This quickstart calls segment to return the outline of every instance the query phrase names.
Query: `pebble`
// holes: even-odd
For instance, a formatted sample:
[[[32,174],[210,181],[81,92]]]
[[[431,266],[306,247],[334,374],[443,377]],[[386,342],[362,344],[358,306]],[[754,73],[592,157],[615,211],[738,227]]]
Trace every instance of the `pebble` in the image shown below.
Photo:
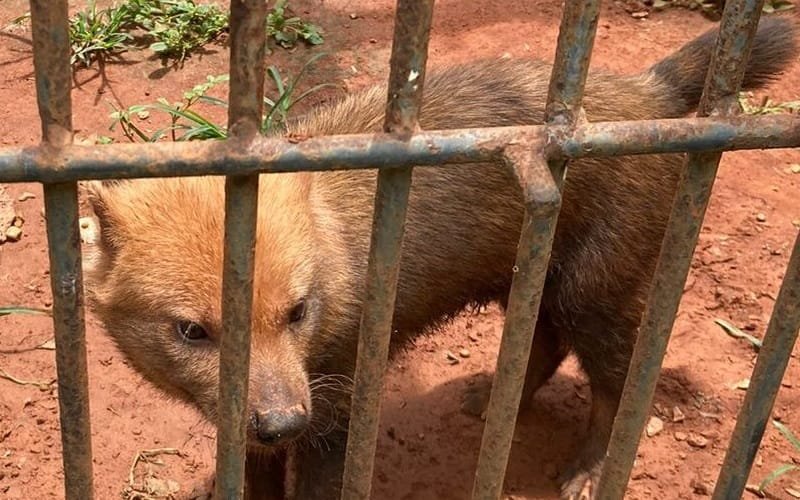
[[[758,213],[756,216],[757,221],[762,222],[766,222],[767,219],[765,214],[761,213]]]
[[[11,226],[6,230],[5,235],[8,241],[16,242],[20,240],[22,235],[22,228],[15,226]]]
[[[691,480],[690,484],[695,494],[705,496],[709,496],[713,490],[713,486],[707,481],[697,478]]]
[[[462,349],[459,351],[459,355],[463,358],[469,358],[471,354],[469,350],[467,349]]]
[[[453,365],[459,363],[459,359],[452,352],[448,351],[446,353],[446,358],[449,364]]]
[[[701,435],[695,434],[690,434],[687,439],[688,444],[693,447],[698,448],[705,448],[708,444],[709,440]]]
[[[685,420],[685,416],[681,409],[679,407],[675,406],[672,411],[672,422],[675,423],[679,423],[684,421]]]
[[[688,436],[685,432],[678,431],[674,433],[674,438],[678,441],[683,441],[687,440]]]
[[[356,13],[353,13],[349,14],[350,19],[352,19],[354,20],[358,18],[358,15]]]
[[[795,174],[800,174],[800,164],[793,164],[790,168],[791,172]]]
[[[659,418],[655,416],[652,416],[647,424],[646,429],[646,435],[649,437],[654,437],[662,431],[664,427],[664,422]]]

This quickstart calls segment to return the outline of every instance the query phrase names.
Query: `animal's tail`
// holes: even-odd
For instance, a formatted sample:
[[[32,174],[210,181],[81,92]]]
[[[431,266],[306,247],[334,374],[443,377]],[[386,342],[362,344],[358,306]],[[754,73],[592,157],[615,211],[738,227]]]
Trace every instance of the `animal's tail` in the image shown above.
[[[743,90],[755,89],[773,80],[785,69],[788,64],[797,58],[798,46],[798,28],[796,22],[784,17],[771,17],[761,19],[754,42],[742,85]],[[695,109],[699,103],[713,52],[716,44],[718,29],[713,29],[688,43],[676,52],[651,67],[649,72],[673,89],[673,97],[685,101],[686,108],[685,113]]]

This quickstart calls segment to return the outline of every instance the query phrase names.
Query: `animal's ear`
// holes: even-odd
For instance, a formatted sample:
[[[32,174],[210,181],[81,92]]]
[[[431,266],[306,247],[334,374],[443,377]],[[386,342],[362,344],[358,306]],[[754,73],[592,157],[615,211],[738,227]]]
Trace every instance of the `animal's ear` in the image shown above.
[[[122,228],[117,214],[114,209],[113,192],[119,181],[91,181],[85,185],[89,203],[94,213],[97,224],[93,242],[106,257],[111,258],[115,257],[119,250],[121,242],[123,241]]]

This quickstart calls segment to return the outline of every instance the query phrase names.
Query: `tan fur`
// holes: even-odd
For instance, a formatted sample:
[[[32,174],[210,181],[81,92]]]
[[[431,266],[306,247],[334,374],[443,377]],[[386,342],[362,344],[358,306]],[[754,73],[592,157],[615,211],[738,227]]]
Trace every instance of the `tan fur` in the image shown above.
[[[310,400],[312,421],[309,439],[320,433],[343,438],[349,404],[349,378],[353,371],[371,228],[376,172],[371,170],[264,175],[261,180],[255,277],[250,410]],[[578,160],[570,164],[526,387],[529,396],[550,377],[568,351],[575,351],[591,381],[593,404],[590,437],[564,481],[565,497],[589,485],[599,470],[682,162],[682,154]],[[223,223],[223,180],[207,178],[145,180],[90,186],[103,237],[88,261],[91,304],[125,354],[146,377],[171,394],[195,404],[211,419],[216,413]],[[506,300],[523,213],[520,187],[506,168],[498,164],[475,164],[414,170],[394,319],[394,348],[440,324],[470,305]],[[428,130],[542,123],[550,65],[528,61],[494,59],[429,73],[419,125]],[[586,87],[585,108],[590,121],[669,118],[682,116],[697,104],[696,81],[676,85],[676,76],[660,77],[681,67],[695,81],[714,40],[705,40],[642,74],[624,77],[592,72]],[[312,136],[380,131],[387,89],[378,85],[318,110],[290,124],[290,133]],[[772,47],[778,28],[768,22],[756,41],[759,52],[773,58],[753,66],[744,83],[751,86],[763,83],[794,55],[794,45]],[[194,348],[180,343],[172,325],[177,320],[197,321],[207,328],[214,342]],[[331,467],[336,477],[339,455],[311,451],[301,459],[301,474],[315,475],[316,468]],[[337,497],[334,479],[300,487],[300,498]],[[309,298],[308,316],[299,327],[287,325],[287,312],[301,296]]]

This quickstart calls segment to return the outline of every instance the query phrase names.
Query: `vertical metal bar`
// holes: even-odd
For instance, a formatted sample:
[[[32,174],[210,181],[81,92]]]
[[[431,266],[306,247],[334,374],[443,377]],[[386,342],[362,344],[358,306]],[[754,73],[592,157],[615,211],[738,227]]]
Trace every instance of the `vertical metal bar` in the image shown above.
[[[566,162],[561,160],[550,161],[545,165],[544,160],[533,152],[533,145],[506,150],[506,159],[516,170],[529,199],[522,231],[501,344],[496,367],[472,495],[475,500],[493,500],[501,496],[528,360],[530,355],[543,287],[549,260],[553,236],[560,206],[560,191],[566,172]],[[580,111],[599,13],[599,0],[584,0],[573,2],[565,2],[546,108],[546,121],[552,125],[575,124]]]
[[[78,221],[77,183],[61,183],[44,185],[46,220],[53,299],[53,317],[56,348],[59,406],[65,480],[65,498],[70,499],[93,499],[91,431],[86,350],[81,257]],[[38,107],[42,125],[43,138],[46,145],[57,149],[72,143],[71,105],[71,75],[67,1],[31,0],[31,11]]]
[[[223,333],[220,351],[216,483],[216,498],[236,499],[243,498],[245,466],[248,384],[250,356],[254,258],[255,249],[259,176],[255,174],[246,176],[227,176],[225,184],[225,206],[224,255],[221,309],[222,313]],[[232,0],[230,10],[230,26],[231,38],[229,108],[228,120],[229,140],[234,144],[250,140],[259,132],[262,117],[265,62],[265,23],[267,8],[265,0]]]
[[[598,20],[600,4],[600,0],[583,0],[579,1],[565,2],[558,40],[554,64],[551,76],[546,107],[546,120],[550,123],[575,123],[581,106],[591,57]]]
[[[693,255],[722,153],[689,154],[684,173],[679,185],[662,246],[661,255],[656,269],[636,346],[631,361],[602,474],[598,492],[599,498],[622,498],[624,494],[639,442],[653,398],[656,384]],[[698,116],[707,116],[715,108],[723,114],[735,109],[735,95],[741,85],[764,0],[727,1],[721,24],[720,31],[698,112]]]
[[[741,498],[770,414],[800,329],[800,235],[798,235],[771,317],[752,375],[750,385],[739,413],[728,450],[713,495],[713,500],[734,499]]]
[[[537,319],[561,200],[560,183],[553,178],[544,157],[537,153],[532,143],[509,148],[505,154],[505,163],[515,171],[526,195],[526,210],[520,238],[504,326],[482,440],[480,454],[473,488],[472,499],[493,500],[501,497],[503,484]]]
[[[370,495],[379,422],[381,393],[388,357],[403,235],[413,168],[381,170],[378,174],[366,287],[360,327],[358,350],[350,417],[341,499],[367,499]],[[397,5],[384,131],[395,134],[399,140],[409,140],[417,125],[422,96],[434,0],[398,0]]]

